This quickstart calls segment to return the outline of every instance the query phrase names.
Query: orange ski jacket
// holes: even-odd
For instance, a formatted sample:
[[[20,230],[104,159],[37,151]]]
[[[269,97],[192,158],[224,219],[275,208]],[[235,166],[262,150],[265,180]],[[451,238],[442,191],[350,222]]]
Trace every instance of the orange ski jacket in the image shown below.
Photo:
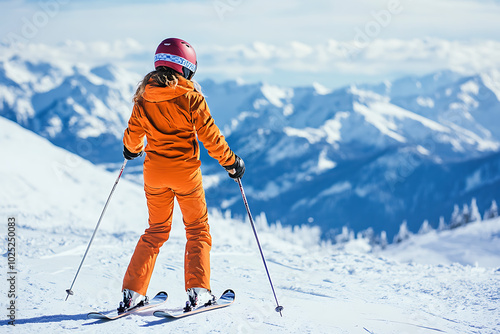
[[[135,153],[141,152],[145,147],[144,136],[147,140],[145,151],[147,155],[145,164],[176,170],[197,169],[201,164],[199,157],[199,148],[198,139],[203,143],[210,156],[217,160],[221,166],[227,166],[235,163],[235,156],[212,118],[204,96],[195,89],[192,82],[179,76],[177,85],[173,87],[159,87],[151,80],[146,87],[142,97],[135,103],[123,140],[124,144],[130,152]]]

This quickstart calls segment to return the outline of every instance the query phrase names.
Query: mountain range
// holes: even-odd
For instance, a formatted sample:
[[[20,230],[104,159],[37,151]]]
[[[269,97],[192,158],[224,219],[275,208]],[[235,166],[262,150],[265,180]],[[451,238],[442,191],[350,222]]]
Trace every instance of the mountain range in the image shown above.
[[[245,160],[247,168],[243,181],[253,213],[265,212],[268,221],[279,221],[285,225],[319,225],[327,238],[339,232],[344,225],[358,232],[371,227],[377,232],[386,231],[389,237],[395,234],[403,220],[407,220],[409,229],[416,231],[426,218],[435,227],[441,215],[448,221],[455,204],[462,205],[476,198],[480,211],[488,208],[492,200],[500,200],[500,71],[494,70],[469,76],[447,70],[419,77],[406,77],[377,84],[353,85],[332,90],[317,84],[305,87],[279,87],[261,83],[203,81],[201,86],[215,120],[225,135],[232,149]],[[112,170],[121,164],[121,138],[131,111],[131,96],[141,76],[111,65],[93,67],[82,64],[61,64],[55,59],[34,62],[19,55],[0,58],[0,115],[14,121],[59,146]],[[244,217],[245,212],[237,186],[231,187],[221,180],[226,177],[224,170],[202,150],[203,170],[208,204]],[[140,180],[140,161],[128,169],[130,179]]]

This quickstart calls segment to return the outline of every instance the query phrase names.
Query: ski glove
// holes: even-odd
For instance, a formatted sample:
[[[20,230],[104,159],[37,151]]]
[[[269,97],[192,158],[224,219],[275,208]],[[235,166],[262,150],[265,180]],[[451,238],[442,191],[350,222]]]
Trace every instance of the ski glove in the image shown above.
[[[228,173],[231,178],[236,179],[241,178],[245,172],[245,165],[242,159],[236,155],[235,156],[235,161],[232,165],[228,166],[224,166],[225,169]]]
[[[138,153],[134,153],[130,152],[124,145],[123,154],[124,158],[128,160],[132,160],[143,155],[143,151],[142,151]]]

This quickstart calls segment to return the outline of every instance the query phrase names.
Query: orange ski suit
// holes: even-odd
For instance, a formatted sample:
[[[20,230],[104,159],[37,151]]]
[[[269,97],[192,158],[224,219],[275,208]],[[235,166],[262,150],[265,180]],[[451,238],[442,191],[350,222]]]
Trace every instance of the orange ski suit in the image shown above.
[[[180,77],[177,86],[158,87],[152,80],[148,84],[140,100],[135,103],[123,140],[125,146],[132,153],[141,152],[144,148],[144,137],[148,138],[145,149],[146,155],[144,166],[144,184],[149,214],[149,226],[139,240],[125,275],[122,289],[130,289],[142,295],[146,293],[160,247],[168,240],[171,227],[174,202],[176,197],[183,216],[187,240],[185,251],[185,288],[201,287],[210,290],[210,260],[211,236],[209,232],[208,217],[200,167],[198,138],[203,143],[209,154],[223,166],[232,165],[235,161],[235,156],[218,128],[215,124],[203,95],[195,90],[192,82]]]

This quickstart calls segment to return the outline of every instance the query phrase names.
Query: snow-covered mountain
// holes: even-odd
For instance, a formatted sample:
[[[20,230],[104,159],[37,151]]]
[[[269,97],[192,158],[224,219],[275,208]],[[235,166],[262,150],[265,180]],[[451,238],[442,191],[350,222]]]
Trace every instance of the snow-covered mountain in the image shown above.
[[[66,64],[61,65],[54,61],[34,63],[13,55],[9,60],[0,62],[0,114],[45,137],[55,144],[97,163],[121,160],[121,152],[115,148],[122,136],[124,127],[130,115],[131,98],[139,76],[112,66],[100,66],[92,68],[81,65],[70,66]]]
[[[7,317],[0,321],[0,326],[13,333],[120,333],[124,332],[219,333],[384,333],[390,334],[443,332],[450,333],[496,333],[498,329],[499,272],[500,256],[498,252],[488,254],[489,246],[499,245],[500,219],[496,219],[449,231],[425,235],[428,244],[440,245],[440,250],[429,248],[429,252],[438,252],[445,261],[403,264],[391,259],[391,247],[385,252],[370,254],[361,238],[341,247],[320,240],[319,228],[306,226],[292,228],[268,223],[264,215],[255,216],[260,238],[280,303],[285,307],[282,319],[274,310],[274,301],[249,224],[213,209],[209,217],[213,239],[212,256],[212,290],[217,294],[230,287],[236,291],[236,304],[223,310],[210,312],[177,322],[167,322],[154,317],[151,311],[142,312],[117,321],[101,322],[85,318],[89,311],[114,309],[121,297],[121,281],[138,238],[147,224],[147,211],[142,187],[126,180],[120,181],[74,287],[74,295],[64,300],[108,194],[116,178],[116,173],[109,173],[0,116],[0,142],[17,144],[4,146],[4,155],[17,158],[0,164],[0,219],[6,223],[8,217],[16,216],[16,313],[15,326],[10,326]],[[167,309],[183,305],[185,301],[183,264],[185,239],[180,211],[175,211],[171,236],[158,256],[148,295],[165,289],[168,293]],[[457,250],[445,247],[459,240],[475,249],[466,260],[481,266],[471,266],[448,262]],[[393,247],[401,247],[393,253],[407,260],[414,255],[415,244],[422,247],[421,239],[416,237]],[[0,251],[7,263],[7,240],[0,239]],[[8,283],[0,285],[0,292],[9,303],[7,291]],[[7,282],[7,274],[7,270],[0,270],[0,280]],[[484,258],[497,265],[484,266]],[[482,241],[491,240],[487,248]]]
[[[247,163],[247,172],[243,181],[256,213],[265,212],[270,221],[279,221],[286,225],[315,224],[321,226],[325,235],[339,233],[343,225],[358,231],[372,227],[378,232],[385,230],[390,237],[396,233],[400,223],[407,218],[409,228],[416,231],[425,218],[435,225],[441,215],[448,220],[454,205],[468,203],[475,196],[481,211],[485,209],[493,199],[500,200],[500,71],[492,70],[472,76],[445,71],[421,77],[409,77],[376,85],[354,85],[331,91],[317,84],[310,87],[286,88],[262,84],[205,81],[201,83],[216,121],[226,135],[231,146]],[[121,137],[130,113],[132,92],[140,76],[112,66],[89,67],[57,62],[56,58],[36,62],[14,55],[0,57],[0,114],[43,136],[52,142],[95,163],[106,163],[108,168],[117,167],[121,160]],[[225,172],[203,151],[203,167],[209,205],[244,215],[238,188],[224,185]]]
[[[443,215],[448,220],[454,204],[469,203],[472,197],[476,197],[482,211],[499,195],[500,149],[500,91],[498,86],[500,72],[492,71],[476,76],[464,77],[452,72],[441,72],[419,78],[406,78],[374,86],[350,86],[330,92],[319,86],[288,89],[261,84],[245,85],[232,82],[217,84],[210,82],[203,83],[206,95],[216,119],[221,119],[229,140],[236,152],[248,160],[249,167],[246,179],[259,211],[265,211],[270,220],[279,220],[286,224],[312,222],[323,227],[325,231],[346,225],[358,231],[372,226],[379,231],[385,228],[392,237],[402,220],[407,219],[411,230],[417,230],[424,219],[430,219],[436,228],[439,216]],[[235,190],[233,200],[227,201],[227,189],[222,189],[213,198],[222,198],[221,205],[235,210],[238,194]],[[228,114],[218,115],[228,107],[237,118],[229,119]],[[237,106],[225,103],[238,95]]]

